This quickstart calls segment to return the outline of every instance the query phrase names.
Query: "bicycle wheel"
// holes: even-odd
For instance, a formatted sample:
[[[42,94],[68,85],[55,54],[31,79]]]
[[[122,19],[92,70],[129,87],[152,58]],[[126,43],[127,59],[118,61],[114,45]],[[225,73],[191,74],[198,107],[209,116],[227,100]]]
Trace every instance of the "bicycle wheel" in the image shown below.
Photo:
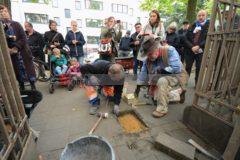
[[[36,80],[38,80],[40,75],[39,73],[40,73],[39,65],[35,62],[33,62],[36,75]]]
[[[49,70],[48,64],[40,60],[35,59],[34,62],[38,64],[39,73],[38,78],[39,81],[42,82],[46,82],[50,80],[51,76],[51,74]]]

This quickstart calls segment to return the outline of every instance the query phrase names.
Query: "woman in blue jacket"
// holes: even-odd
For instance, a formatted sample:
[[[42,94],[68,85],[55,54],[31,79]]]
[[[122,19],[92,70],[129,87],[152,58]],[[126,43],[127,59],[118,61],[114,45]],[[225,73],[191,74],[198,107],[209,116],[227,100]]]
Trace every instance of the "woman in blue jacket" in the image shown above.
[[[71,21],[71,26],[72,30],[68,31],[68,32],[65,39],[65,43],[69,46],[70,50],[70,55],[72,59],[73,57],[77,59],[81,65],[82,63],[83,65],[83,59],[84,55],[83,46],[86,42],[84,38],[82,33],[78,30],[77,22],[75,21]]]

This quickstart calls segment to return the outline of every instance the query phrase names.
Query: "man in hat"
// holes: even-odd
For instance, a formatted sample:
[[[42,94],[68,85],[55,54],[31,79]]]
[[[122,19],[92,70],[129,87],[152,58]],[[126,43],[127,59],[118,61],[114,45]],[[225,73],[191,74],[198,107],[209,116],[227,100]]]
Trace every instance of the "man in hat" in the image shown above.
[[[142,69],[138,77],[137,83],[137,87],[135,91],[135,96],[137,97],[140,90],[140,86],[145,85],[149,86],[149,94],[157,102],[157,106],[156,110],[152,113],[153,117],[160,118],[167,114],[168,111],[169,95],[172,90],[178,88],[178,93],[179,101],[183,103],[184,101],[184,97],[185,91],[183,87],[186,82],[182,76],[183,70],[182,72],[183,67],[178,53],[174,47],[166,45],[161,47],[159,40],[155,39],[151,36],[147,36],[149,37],[145,37],[145,40],[142,45],[143,53],[142,57],[146,57],[143,63]]]

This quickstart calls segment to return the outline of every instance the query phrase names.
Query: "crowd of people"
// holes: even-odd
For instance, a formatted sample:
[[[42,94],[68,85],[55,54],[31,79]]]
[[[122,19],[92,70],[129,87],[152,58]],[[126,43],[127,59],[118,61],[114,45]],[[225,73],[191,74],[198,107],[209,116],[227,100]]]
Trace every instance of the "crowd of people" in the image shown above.
[[[196,67],[195,82],[197,83],[208,30],[209,23],[206,10],[199,10],[196,21],[191,25],[187,20],[183,21],[181,29],[177,30],[177,25],[174,21],[165,29],[162,21],[161,21],[159,12],[156,10],[150,11],[148,23],[143,26],[140,22],[134,25],[135,31],[132,35],[129,30],[122,38],[122,22],[112,17],[107,18],[101,30],[98,52],[99,52],[99,60],[91,64],[83,64],[84,51],[83,47],[86,42],[82,32],[78,30],[77,21],[71,21],[71,30],[67,32],[65,38],[57,29],[57,23],[51,19],[49,23],[49,31],[45,32],[43,36],[38,32],[33,29],[33,25],[29,22],[24,23],[25,32],[21,25],[11,19],[8,9],[4,6],[0,4],[0,20],[3,22],[12,62],[21,91],[25,89],[24,83],[26,75],[31,85],[32,90],[37,90],[35,85],[36,79],[32,58],[34,57],[45,62],[45,54],[49,55],[49,63],[55,63],[53,72],[58,75],[73,72],[79,72],[85,78],[86,88],[91,106],[90,110],[90,114],[96,114],[100,104],[100,100],[97,94],[102,90],[104,95],[114,102],[113,113],[119,115],[119,107],[123,90],[125,72],[123,66],[115,63],[115,57],[119,56],[124,57],[128,57],[132,51],[134,61],[133,70],[133,80],[137,80],[135,92],[135,97],[137,98],[142,86],[148,86],[148,95],[153,99],[157,106],[152,115],[158,118],[167,114],[168,110],[169,96],[172,90],[177,91],[178,101],[183,103],[185,97],[187,78],[191,73],[194,60]],[[67,47],[69,54],[65,55]],[[100,86],[97,91],[95,86]]]

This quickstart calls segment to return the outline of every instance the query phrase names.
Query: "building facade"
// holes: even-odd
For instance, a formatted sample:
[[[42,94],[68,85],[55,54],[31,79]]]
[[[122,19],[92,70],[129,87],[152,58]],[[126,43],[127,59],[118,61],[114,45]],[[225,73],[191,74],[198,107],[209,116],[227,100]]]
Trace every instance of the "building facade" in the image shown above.
[[[148,18],[148,12],[141,11],[139,7],[141,1],[137,0],[130,0],[132,1],[124,0],[49,0],[40,0],[36,1],[28,0],[11,0],[12,10],[12,16],[14,20],[19,22],[22,24],[26,21],[32,22],[34,29],[41,33],[43,33],[48,30],[48,21],[52,19],[58,22],[58,30],[65,36],[67,32],[70,28],[70,24],[71,20],[77,20],[79,29],[82,32],[88,44],[84,47],[95,48],[96,49],[100,33],[100,29],[103,25],[104,19],[110,16],[114,16],[117,20],[121,20],[123,23],[124,32],[128,30],[134,31],[134,24],[137,22],[146,23]]]

